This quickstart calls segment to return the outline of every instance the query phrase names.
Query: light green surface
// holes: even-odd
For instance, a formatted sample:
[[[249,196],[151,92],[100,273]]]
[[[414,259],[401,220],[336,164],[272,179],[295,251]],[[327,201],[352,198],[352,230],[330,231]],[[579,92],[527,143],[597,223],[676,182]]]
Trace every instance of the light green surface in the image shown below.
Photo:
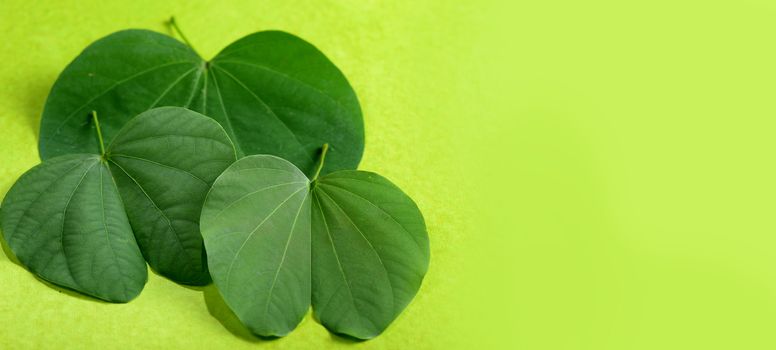
[[[284,29],[313,42],[341,68],[356,89],[364,110],[367,144],[361,168],[382,173],[412,196],[426,215],[432,251],[430,270],[417,297],[383,336],[355,346],[367,348],[435,348],[588,349],[776,349],[776,191],[773,155],[776,150],[776,52],[773,48],[776,5],[769,1],[501,1],[335,1],[313,2],[285,1],[198,2],[194,5],[160,5],[150,1],[120,4],[4,1],[0,6],[0,57],[0,150],[0,194],[25,170],[37,163],[36,140],[37,124],[45,96],[57,74],[86,44],[112,31],[133,26],[163,31],[162,20],[175,13],[190,39],[206,57],[215,54],[223,45],[257,29]],[[209,288],[204,292],[183,288],[153,274],[141,297],[126,305],[109,305],[58,293],[3,257],[0,261],[0,348],[47,347],[87,348],[318,348],[350,345],[308,318],[288,337],[275,341],[250,341],[232,334],[221,322],[223,309]],[[468,191],[478,202],[467,204]]]

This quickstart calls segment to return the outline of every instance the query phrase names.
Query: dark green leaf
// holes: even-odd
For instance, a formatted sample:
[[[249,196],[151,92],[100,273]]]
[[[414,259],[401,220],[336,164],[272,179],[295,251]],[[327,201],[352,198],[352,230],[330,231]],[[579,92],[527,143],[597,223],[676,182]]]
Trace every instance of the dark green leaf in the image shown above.
[[[262,153],[276,155],[289,160],[307,173],[313,167],[313,158],[321,144],[328,142],[333,145],[324,173],[344,169],[355,169],[360,160],[364,145],[364,132],[360,108],[354,92],[341,72],[316,48],[298,37],[279,31],[259,32],[243,38],[230,45],[209,62],[205,62],[193,50],[171,37],[146,30],[128,30],[115,33],[97,41],[85,49],[62,73],[53,87],[45,106],[40,131],[40,153],[43,160],[63,154],[97,152],[98,145],[92,136],[88,116],[89,111],[96,110],[102,113],[106,142],[110,141],[131,117],[155,106],[182,106],[198,111],[219,121],[231,136],[239,156]]]
[[[21,262],[32,272],[48,281],[107,301],[124,302],[131,300],[141,291],[148,276],[143,256],[161,273],[183,283],[206,283],[209,279],[197,222],[202,202],[214,178],[235,159],[234,150],[225,132],[216,122],[197,113],[180,108],[168,108],[151,110],[136,117],[117,135],[106,156],[84,154],[68,155],[52,158],[33,168],[19,179],[4,198],[1,215],[3,232],[8,245]],[[139,191],[148,195],[145,200],[136,198]]]
[[[311,182],[289,162],[272,156],[259,155],[243,158],[228,168],[216,181],[205,202],[202,214],[202,230],[214,281],[229,305],[250,329],[260,335],[284,335],[296,326],[311,301],[317,318],[332,331],[363,339],[369,339],[381,333],[407,305],[417,292],[428,266],[429,246],[423,218],[415,203],[392,183],[377,174],[360,171],[340,171],[323,176]]]
[[[147,277],[146,265],[134,238],[115,184],[105,163],[97,155],[69,155],[52,159],[33,168],[19,179],[4,199],[2,215],[3,233],[9,246],[20,261],[31,271],[47,281],[106,300],[116,302],[126,302],[137,296],[142,289]]]
[[[312,217],[312,277],[313,285],[312,304],[317,318],[332,331],[367,340],[380,334],[407,305],[415,295],[428,268],[429,254],[429,245],[423,217],[414,202],[396,186],[386,179],[374,173],[359,171],[340,171],[319,178],[314,185]]]
[[[236,160],[234,148],[223,128],[211,119],[187,109],[175,107],[162,107],[147,111],[129,122],[115,138],[106,155],[127,210],[127,214],[141,249],[150,266],[163,275],[177,282],[195,285],[204,285],[210,282],[198,221],[205,197],[216,177]]]

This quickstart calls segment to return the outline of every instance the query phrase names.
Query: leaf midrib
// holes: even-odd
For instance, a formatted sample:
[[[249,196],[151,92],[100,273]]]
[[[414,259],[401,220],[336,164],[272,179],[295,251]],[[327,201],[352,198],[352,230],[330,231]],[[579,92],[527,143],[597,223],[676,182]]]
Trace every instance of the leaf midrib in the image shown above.
[[[421,245],[404,225],[399,222],[395,217],[371,201],[364,197],[352,191],[348,190],[343,187],[329,183],[320,182],[319,184],[320,186],[329,187],[343,191],[352,195],[364,201],[387,216],[403,230],[416,244],[421,252],[425,252],[426,249]]]
[[[245,62],[237,60],[219,60],[218,63],[223,64],[234,64],[243,65],[256,68],[262,70],[275,74],[284,78],[287,80],[295,82],[312,90],[318,93],[322,96],[328,99],[337,105],[341,110],[345,110],[340,101],[327,93],[321,89],[313,85],[298,78],[294,77],[282,72],[267,66],[263,65]],[[219,67],[220,69],[225,70],[225,67]]]
[[[177,171],[178,172],[186,174],[192,178],[197,180],[209,187],[210,186],[207,181],[197,176],[191,172],[184,169],[179,168],[165,164],[161,163],[145,158],[133,156],[122,154],[111,154],[110,157],[112,158],[114,157],[132,159],[142,161],[159,166],[165,168]]]
[[[285,261],[287,254],[288,248],[293,237],[298,219],[304,207],[304,204],[308,197],[310,193],[309,189],[305,194],[305,197],[302,199],[301,204],[292,224],[290,231],[289,236],[286,242],[282,257],[277,269],[269,290],[265,307],[265,318],[269,311],[269,307],[273,293],[276,282]]]
[[[213,70],[206,68],[208,76],[212,76],[214,86],[216,90],[216,95],[218,96],[219,104],[224,115],[224,119],[226,122],[226,127],[229,132],[230,136],[233,140],[237,153],[241,155],[244,154],[242,150],[241,145],[235,132],[224,102],[223,97],[220,91],[221,90],[218,84],[218,81]],[[206,86],[204,91],[203,89],[203,99],[206,103],[208,98],[206,90]],[[207,110],[205,108],[202,112],[207,114]]]
[[[113,256],[113,261],[114,263],[118,261],[118,256],[115,251],[111,242],[110,235],[107,224],[107,220],[105,206],[103,174],[103,167],[100,167],[100,188],[101,210],[103,221],[103,225],[105,233],[106,242]],[[124,295],[124,299],[128,299],[126,280],[122,279],[121,281],[123,289]],[[120,273],[125,277],[127,276],[124,270],[120,266],[116,266]],[[107,168],[108,172],[111,171]]]
[[[386,277],[390,287],[391,297],[390,299],[392,304],[390,309],[395,313],[395,296],[393,292],[393,284],[390,277],[390,273],[382,260],[382,258],[371,242],[364,234],[361,230],[354,222],[343,208],[327,193],[322,188],[318,187],[317,190],[322,194],[329,198],[332,204],[334,204],[340,212],[345,217],[361,236],[371,249],[377,257],[380,264],[386,274]],[[333,246],[333,240],[332,243]],[[355,305],[355,299],[354,302]]]
[[[313,194],[317,204],[325,227],[326,228],[327,236],[331,245],[338,267],[347,288],[349,296],[354,308],[359,315],[359,317],[362,317],[359,311],[357,306],[355,304],[355,300],[351,288],[352,288],[342,265],[331,235],[329,227],[327,223],[321,202],[317,193]],[[330,297],[328,303],[327,301],[326,305],[327,307],[334,295],[338,291],[334,291]]]
[[[160,94],[158,98],[156,98],[150,106],[145,109],[146,110],[152,109],[177,85],[187,76],[198,68],[196,66],[186,71],[176,79]]]
[[[297,144],[299,146],[300,154],[305,154],[307,153],[304,146],[294,131],[288,125],[284,120],[279,117],[271,107],[243,82],[224,68],[212,64],[211,68],[216,68],[224,73],[228,76],[247,92],[268,111],[270,115],[271,115],[288,131],[292,138]],[[308,158],[314,162],[314,159],[308,154]],[[213,73],[214,77],[214,82],[218,88],[215,78],[215,73]],[[221,100],[223,107],[223,100]]]
[[[106,160],[115,165],[130,178],[141,191],[154,207],[166,221],[170,229],[174,234],[177,242],[182,252],[188,257],[189,261],[195,261],[194,257],[192,257],[189,251],[184,247],[180,236],[173,226],[170,219],[167,217],[166,213],[159,208],[156,203],[148,194],[143,187],[139,184],[137,180],[133,177],[120,165],[116,162],[110,159]],[[190,265],[185,263],[186,269],[191,269]]]
[[[273,185],[262,188],[258,190],[252,191],[238,198],[230,203],[217,213],[214,216],[212,220],[217,220],[225,211],[229,209],[236,204],[245,199],[252,196],[267,190],[289,185],[306,183],[306,181],[297,181],[295,182],[290,182]]]
[[[33,204],[38,202],[43,195],[47,194],[49,189],[51,189],[54,185],[58,183],[58,178],[50,182],[45,190],[40,192],[33,201],[30,201],[31,205],[26,208],[15,224],[12,230],[8,232],[4,232],[5,237],[9,242],[16,235],[11,235],[11,232],[16,232],[21,221],[28,213]],[[87,160],[82,160],[72,167],[65,171],[63,177],[68,174],[75,169],[82,165]]]
[[[68,209],[72,199],[77,191],[80,187],[87,174],[97,165],[101,163],[99,161],[95,161],[93,164],[86,169],[66,201],[62,214],[62,225],[60,231],[60,245],[62,253],[65,258],[68,271],[72,279],[74,284],[80,288],[82,288],[81,284],[76,280],[69,262],[68,255],[65,249],[64,240],[64,235],[66,218]]]
[[[226,294],[231,288],[229,282],[233,269],[234,263],[238,260],[239,256],[246,245],[257,231],[267,220],[274,215],[277,211],[281,207],[298,193],[303,190],[309,187],[306,186],[304,186],[290,194],[289,196],[280,203],[252,230],[238,249],[233,258],[227,271],[225,282]]]

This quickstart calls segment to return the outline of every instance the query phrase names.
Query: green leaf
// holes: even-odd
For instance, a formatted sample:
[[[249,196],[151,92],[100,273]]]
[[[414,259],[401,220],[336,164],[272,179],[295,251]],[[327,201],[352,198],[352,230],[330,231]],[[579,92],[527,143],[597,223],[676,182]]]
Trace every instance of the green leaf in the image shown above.
[[[127,302],[139,294],[147,279],[146,265],[134,237],[110,170],[98,155],[68,155],[58,157],[34,167],[20,178],[7,194],[3,203],[2,220],[4,236],[9,246],[17,257],[31,272],[52,283],[112,302]]]
[[[161,274],[179,283],[195,285],[204,285],[210,282],[202,239],[198,222],[205,197],[213,182],[223,170],[235,161],[235,150],[224,130],[218,123],[198,113],[180,107],[163,107],[150,110],[130,121],[116,137],[106,153],[106,157],[117,183],[138,243],[149,265]]]
[[[212,117],[222,124],[235,144],[239,156],[254,154],[273,154],[289,160],[308,174],[314,164],[314,157],[321,144],[328,142],[332,144],[331,154],[323,173],[357,167],[364,148],[363,120],[355,93],[341,72],[317,48],[297,37],[280,31],[266,31],[249,35],[229,45],[209,62],[205,62],[190,48],[169,36],[145,30],[127,30],[112,34],[91,44],[63,71],[54,85],[45,106],[41,124],[39,150],[43,160],[63,154],[97,152],[98,146],[92,135],[86,114],[93,109],[107,117],[103,121],[106,141],[110,142],[125,123],[133,116],[155,106],[177,106],[186,107]]]
[[[183,108],[166,107],[150,110],[134,118],[118,133],[105,155],[78,154],[56,157],[46,161],[27,172],[16,182],[3,200],[2,229],[8,245],[23,265],[40,277],[55,284],[112,302],[127,302],[139,294],[147,278],[144,256],[151,266],[162,274],[181,283],[202,284],[209,281],[202,240],[197,224],[201,206],[212,182],[235,158],[234,149],[222,128],[211,119]]]
[[[361,171],[341,171],[318,178],[313,191],[312,230],[312,277],[313,285],[312,304],[317,318],[330,330],[363,339],[368,339],[380,334],[407,305],[415,295],[428,268],[429,256],[429,244],[423,217],[414,202],[396,186],[386,179],[374,173]]]
[[[363,339],[376,337],[394,320],[416,294],[428,267],[429,247],[423,217],[414,202],[396,186],[377,174],[361,171],[341,171],[322,176],[311,182],[291,163],[273,156],[257,155],[241,159],[227,169],[215,182],[205,202],[201,217],[202,231],[214,281],[229,306],[254,333],[264,336],[287,334],[297,325],[311,302],[317,319],[331,331]]]
[[[305,314],[310,304],[310,208],[309,183],[305,175],[289,162],[273,156],[251,156],[239,160],[218,178],[208,196],[202,212],[201,224],[207,250],[211,274],[226,302],[239,318],[253,333],[263,336],[283,336],[295,328]]]

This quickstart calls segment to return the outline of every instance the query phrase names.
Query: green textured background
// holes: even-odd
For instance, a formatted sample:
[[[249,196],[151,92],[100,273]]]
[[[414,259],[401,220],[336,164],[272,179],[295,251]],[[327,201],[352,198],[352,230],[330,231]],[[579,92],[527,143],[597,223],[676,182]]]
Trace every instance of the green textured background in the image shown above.
[[[570,1],[207,1],[191,3],[183,1],[4,1],[0,3],[0,194],[4,194],[21,173],[37,163],[37,128],[46,94],[60,70],[90,42],[116,30],[133,27],[168,32],[162,22],[174,13],[199,52],[209,58],[231,41],[256,30],[283,29],[313,42],[342,69],[358,93],[364,112],[368,142],[361,168],[381,172],[415,198],[426,216],[432,248],[431,268],[417,297],[384,335],[359,344],[331,335],[309,317],[287,338],[271,341],[250,338],[226,310],[213,288],[182,288],[154,274],[140,297],[127,305],[112,305],[69,295],[45,285],[0,253],[0,348],[181,348],[202,349],[355,347],[397,349],[509,348],[513,349],[776,349],[776,174],[776,118],[776,5],[771,1]]]

